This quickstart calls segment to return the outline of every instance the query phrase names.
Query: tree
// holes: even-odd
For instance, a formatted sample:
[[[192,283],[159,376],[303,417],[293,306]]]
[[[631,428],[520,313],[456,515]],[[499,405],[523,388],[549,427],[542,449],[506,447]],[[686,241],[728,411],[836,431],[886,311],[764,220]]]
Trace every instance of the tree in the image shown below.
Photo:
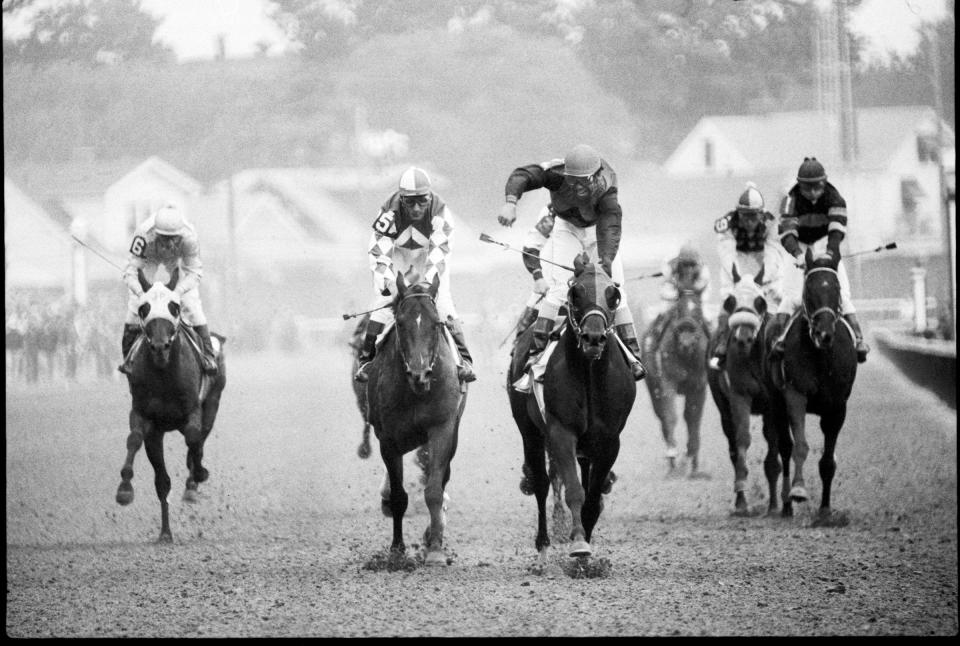
[[[16,60],[43,65],[58,60],[70,60],[89,63],[136,59],[157,61],[172,60],[173,54],[169,47],[151,41],[160,21],[142,9],[138,0],[87,0],[83,2],[72,2],[39,9],[30,22],[30,33],[23,39],[16,42],[9,52]],[[8,50],[5,42],[4,56],[6,61]]]

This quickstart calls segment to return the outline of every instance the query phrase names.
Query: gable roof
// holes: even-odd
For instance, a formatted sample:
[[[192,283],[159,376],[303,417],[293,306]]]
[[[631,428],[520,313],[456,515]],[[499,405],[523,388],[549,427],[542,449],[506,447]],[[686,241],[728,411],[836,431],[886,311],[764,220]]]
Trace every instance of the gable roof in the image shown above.
[[[836,150],[836,125],[830,121],[830,117],[817,111],[796,111],[749,115],[720,116],[712,115],[704,116],[676,150],[682,148],[708,124],[716,128],[755,169],[793,168],[806,156],[813,154],[827,163],[833,161],[825,151]],[[855,111],[858,151],[858,164],[865,169],[885,168],[906,137],[922,133],[932,133],[935,127],[935,111],[927,106],[895,106],[889,107],[859,108]],[[953,140],[953,131],[944,123],[947,137]],[[673,154],[664,164],[669,167]]]
[[[91,161],[72,160],[60,162],[48,162],[4,163],[4,174],[9,176],[25,193],[38,202],[75,198],[102,198],[107,188],[128,173],[137,162],[136,158],[126,157],[120,159],[108,161],[99,160]]]
[[[157,156],[151,156],[122,176],[114,184],[118,184],[144,173],[154,174],[165,182],[173,185],[188,194],[197,194],[203,189],[202,184],[193,178]]]

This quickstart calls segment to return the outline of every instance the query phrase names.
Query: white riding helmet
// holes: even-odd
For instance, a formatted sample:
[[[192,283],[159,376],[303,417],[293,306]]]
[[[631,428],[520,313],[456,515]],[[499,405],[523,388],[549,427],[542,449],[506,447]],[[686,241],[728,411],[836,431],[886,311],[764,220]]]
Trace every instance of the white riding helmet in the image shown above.
[[[184,216],[181,210],[178,206],[171,204],[167,204],[158,210],[155,217],[155,232],[161,235],[172,236],[179,236],[184,235],[187,231],[187,224]]]
[[[583,144],[579,144],[569,151],[564,159],[564,174],[573,177],[590,177],[600,169],[601,165],[601,160],[600,156],[595,149],[588,145]]]
[[[420,168],[411,166],[401,176],[399,183],[399,192],[401,196],[415,196],[428,195],[431,191],[431,183],[430,178],[426,171]]]

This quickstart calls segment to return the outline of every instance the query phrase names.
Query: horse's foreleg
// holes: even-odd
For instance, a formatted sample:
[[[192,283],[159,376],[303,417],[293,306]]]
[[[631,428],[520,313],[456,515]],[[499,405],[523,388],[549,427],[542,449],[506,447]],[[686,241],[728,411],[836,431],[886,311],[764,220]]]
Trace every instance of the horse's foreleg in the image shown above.
[[[700,429],[706,397],[706,386],[685,395],[684,418],[687,429],[687,457],[691,461],[690,475],[693,476],[699,472]]]
[[[836,470],[835,449],[839,433],[845,420],[846,408],[845,402],[842,407],[830,414],[821,416],[820,424],[824,437],[824,449],[823,454],[818,464],[822,485],[821,503],[819,512],[821,517],[828,516],[830,512],[831,504],[830,498],[831,494],[832,481]]]
[[[585,498],[585,493],[577,472],[576,447],[576,434],[555,421],[548,426],[549,447],[551,459],[563,481],[565,492],[565,501],[571,515],[570,550],[569,554],[573,557],[589,556],[592,552],[587,540],[582,518],[582,510]]]
[[[611,441],[606,452],[591,464],[584,504],[581,515],[584,528],[586,541],[590,542],[593,530],[603,509],[602,490],[606,479],[618,455],[620,446],[618,436],[615,441]]]
[[[196,502],[198,484],[205,481],[208,477],[208,471],[202,466],[203,444],[210,429],[203,430],[201,426],[201,415],[199,409],[188,417],[188,421],[182,430],[187,446],[186,465],[188,471],[183,498],[186,502]]]
[[[733,440],[731,444],[731,459],[733,463],[735,475],[734,491],[735,495],[735,515],[746,515],[749,511],[746,494],[748,476],[747,455],[751,443],[750,424],[750,418],[751,402],[749,398],[733,392],[729,398],[733,431]]]
[[[805,421],[807,400],[806,396],[789,387],[785,391],[784,395],[786,402],[790,429],[793,441],[793,460],[795,472],[793,477],[789,494],[790,499],[795,502],[804,502],[809,498],[803,475],[803,468],[809,452],[809,447],[805,433]]]
[[[449,468],[453,452],[452,439],[452,429],[434,429],[427,433],[431,438],[426,458],[427,462],[425,469],[426,479],[424,490],[424,499],[430,514],[430,523],[425,533],[424,540],[426,552],[425,565],[447,565],[446,557],[443,550],[444,520],[444,489],[449,476]]]
[[[665,455],[668,461],[669,471],[673,472],[677,465],[677,459],[679,455],[675,434],[675,430],[678,422],[678,416],[676,408],[676,390],[669,384],[662,379],[660,389],[660,393],[655,406],[655,411],[661,421],[661,431],[666,447]]]
[[[126,441],[127,455],[121,470],[121,481],[116,494],[116,501],[121,505],[128,505],[134,500],[134,490],[132,484],[134,459],[143,444],[145,433],[152,431],[152,426],[149,422],[134,411],[131,411],[129,417],[130,432]]]
[[[171,487],[171,482],[165,467],[163,448],[163,433],[154,429],[144,437],[146,454],[155,472],[155,488],[161,507],[161,531],[157,542],[172,542],[172,537],[169,524],[169,512],[168,497]]]
[[[403,540],[402,523],[408,503],[408,496],[404,489],[403,482],[403,454],[397,451],[392,451],[390,447],[386,447],[381,442],[380,449],[381,457],[386,467],[390,490],[389,499],[389,505],[393,523],[393,537],[390,550],[405,552],[405,545]]]
[[[774,514],[778,508],[777,490],[782,469],[780,461],[780,451],[777,432],[771,414],[766,412],[763,416],[763,434],[767,444],[767,452],[764,462],[764,469],[768,484],[768,515]]]

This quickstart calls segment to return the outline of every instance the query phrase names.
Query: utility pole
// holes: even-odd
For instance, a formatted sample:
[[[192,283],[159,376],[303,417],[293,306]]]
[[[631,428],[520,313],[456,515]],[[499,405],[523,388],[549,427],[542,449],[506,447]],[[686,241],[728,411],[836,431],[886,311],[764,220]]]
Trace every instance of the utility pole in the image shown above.
[[[941,236],[944,240],[944,250],[946,254],[949,271],[948,277],[949,281],[948,299],[950,300],[951,326],[952,339],[956,339],[956,266],[955,225],[950,213],[943,159],[944,142],[942,124],[943,120],[942,89],[940,71],[940,63],[939,38],[935,24],[928,27],[929,42],[928,47],[931,70],[931,80],[934,92],[934,103],[936,134],[936,156],[939,188],[938,201],[941,223]]]

